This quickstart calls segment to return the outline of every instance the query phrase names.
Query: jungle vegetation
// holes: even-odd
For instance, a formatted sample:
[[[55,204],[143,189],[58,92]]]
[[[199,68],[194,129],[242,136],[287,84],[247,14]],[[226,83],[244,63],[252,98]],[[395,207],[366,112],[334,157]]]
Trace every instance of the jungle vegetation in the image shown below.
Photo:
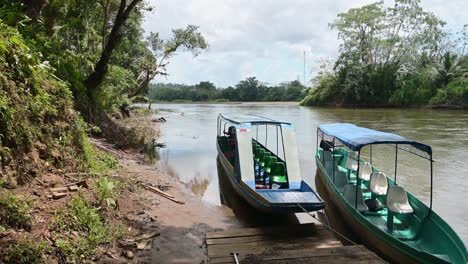
[[[445,22],[432,13],[423,10],[419,0],[397,0],[390,6],[382,1],[349,10],[339,14],[333,22],[329,24],[330,28],[337,31],[341,42],[338,59],[331,65],[324,64],[321,71],[312,81],[314,85],[302,102],[302,105],[341,105],[364,106],[399,106],[406,107],[430,105],[468,107],[468,25],[464,25],[457,33],[450,33],[444,29]]]
[[[305,95],[306,88],[297,80],[290,82],[284,82],[278,85],[273,86],[262,83],[253,76],[241,81],[234,87],[218,88],[211,82],[201,82],[195,85],[173,84],[158,83],[151,86],[148,96],[150,99],[160,101],[217,101],[219,102],[234,101],[300,101]]]

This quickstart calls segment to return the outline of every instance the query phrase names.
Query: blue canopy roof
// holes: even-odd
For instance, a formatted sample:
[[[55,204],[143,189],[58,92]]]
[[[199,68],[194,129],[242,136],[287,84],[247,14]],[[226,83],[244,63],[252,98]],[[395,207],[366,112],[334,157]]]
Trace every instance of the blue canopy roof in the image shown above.
[[[357,126],[353,124],[345,123],[334,123],[332,124],[325,124],[319,125],[319,130],[330,136],[332,136],[338,139],[349,148],[356,151],[367,145],[374,144],[408,144],[413,146],[420,150],[432,155],[432,150],[430,146],[414,141],[409,140],[401,136],[395,134],[379,131]]]
[[[238,124],[244,123],[257,124],[269,124],[267,123],[274,124],[286,124],[290,125],[290,123],[286,122],[277,121],[272,119],[256,115],[238,114],[220,114],[221,117],[233,123]]]

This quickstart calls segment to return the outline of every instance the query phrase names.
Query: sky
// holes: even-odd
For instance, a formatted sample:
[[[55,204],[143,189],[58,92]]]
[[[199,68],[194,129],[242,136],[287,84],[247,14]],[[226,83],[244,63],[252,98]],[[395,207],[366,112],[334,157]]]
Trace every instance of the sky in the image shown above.
[[[197,25],[208,43],[210,48],[196,57],[187,52],[179,52],[171,60],[167,68],[169,76],[157,76],[154,82],[165,82],[195,84],[201,81],[209,81],[220,87],[233,86],[243,79],[253,76],[265,83],[273,85],[286,81],[299,80],[303,83],[304,75],[304,51],[306,68],[305,75],[306,82],[314,77],[323,62],[337,57],[340,42],[337,38],[337,32],[329,28],[328,24],[334,20],[337,14],[352,8],[375,2],[367,0],[344,0],[340,1],[320,0],[198,0],[147,0],[154,9],[146,14],[143,26],[146,35],[150,32],[159,32],[162,38],[170,38],[172,28],[183,28],[190,24]],[[460,30],[464,24],[468,24],[468,0],[422,0],[421,4],[425,10],[432,12],[447,23],[446,28],[452,31]],[[394,2],[386,0],[387,5]]]

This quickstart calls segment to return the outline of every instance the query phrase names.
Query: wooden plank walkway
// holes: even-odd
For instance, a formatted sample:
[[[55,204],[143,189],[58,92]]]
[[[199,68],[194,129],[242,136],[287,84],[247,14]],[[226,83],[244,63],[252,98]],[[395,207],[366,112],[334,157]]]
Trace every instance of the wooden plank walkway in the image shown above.
[[[235,229],[223,231],[210,232],[206,234],[206,241],[209,263],[215,264],[222,263],[235,263],[231,253],[237,252],[240,263],[258,263],[281,264],[286,263],[290,264],[301,263],[386,263],[374,254],[367,251],[356,245],[350,246],[344,246],[334,235],[332,231],[328,230],[324,225],[314,224],[291,225],[275,227],[249,228]]]

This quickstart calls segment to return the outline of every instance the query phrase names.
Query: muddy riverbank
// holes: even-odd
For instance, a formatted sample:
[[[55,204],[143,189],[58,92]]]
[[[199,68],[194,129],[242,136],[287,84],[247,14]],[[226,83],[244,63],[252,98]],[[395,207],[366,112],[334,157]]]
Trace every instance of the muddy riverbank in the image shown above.
[[[144,227],[146,233],[157,232],[159,235],[153,239],[149,250],[137,251],[131,262],[138,263],[199,263],[205,260],[206,248],[204,242],[206,232],[216,230],[240,227],[241,224],[229,208],[222,206],[218,206],[202,201],[201,196],[193,192],[190,187],[183,183],[176,177],[171,176],[166,169],[160,167],[157,162],[153,162],[144,154],[134,151],[117,158],[122,167],[121,174],[131,179],[135,184],[144,185],[158,186],[182,203],[178,203],[143,188],[134,193],[129,193],[119,199],[121,209],[127,220],[137,228]],[[154,117],[149,116],[144,118],[130,118],[126,123],[145,122],[150,122]],[[153,123],[153,129],[160,130],[159,123]],[[122,259],[123,263],[130,259]],[[149,223],[143,219],[150,219]]]

